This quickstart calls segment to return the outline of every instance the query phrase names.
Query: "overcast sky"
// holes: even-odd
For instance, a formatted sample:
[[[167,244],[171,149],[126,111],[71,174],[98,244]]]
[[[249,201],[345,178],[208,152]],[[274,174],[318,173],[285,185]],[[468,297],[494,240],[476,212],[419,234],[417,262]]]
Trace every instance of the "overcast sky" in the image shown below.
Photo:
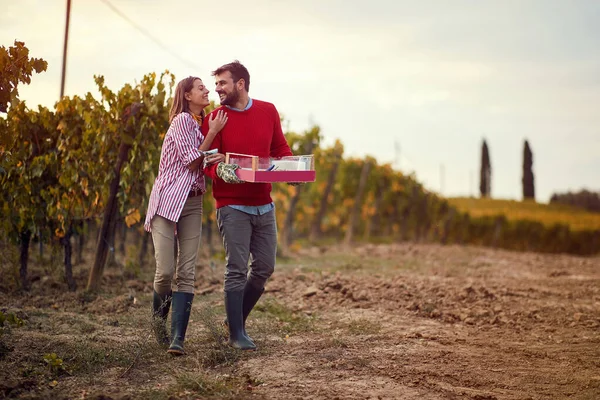
[[[344,143],[347,156],[371,155],[408,172],[412,171],[430,189],[448,196],[477,194],[481,140],[485,137],[491,152],[493,197],[520,199],[523,141],[528,138],[533,152],[537,201],[548,201],[552,193],[585,188],[600,191],[600,1],[556,0],[421,1],[383,0],[267,0],[212,2],[177,0],[72,0],[65,95],[94,93],[93,74],[103,75],[109,87],[116,91],[125,83],[139,81],[145,73],[169,70],[179,78],[198,74],[212,89],[215,83],[209,73],[222,64],[238,58],[251,71],[251,97],[273,102],[295,132],[307,129],[314,123],[321,126],[326,145],[338,138]],[[21,88],[21,97],[31,107],[41,104],[52,107],[59,95],[65,22],[66,0],[0,0],[0,45],[11,46],[16,38],[26,43],[32,55],[49,61],[48,71],[34,77],[31,86]],[[157,44],[110,8],[110,4],[161,43]],[[218,100],[213,90],[209,97]]]

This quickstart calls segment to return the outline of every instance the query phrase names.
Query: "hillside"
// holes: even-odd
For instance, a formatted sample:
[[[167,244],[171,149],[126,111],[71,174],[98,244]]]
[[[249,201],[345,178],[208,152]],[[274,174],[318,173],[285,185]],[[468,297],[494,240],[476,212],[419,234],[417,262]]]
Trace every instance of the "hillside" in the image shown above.
[[[509,221],[522,220],[531,220],[540,222],[549,227],[558,224],[568,225],[570,229],[575,231],[600,229],[600,213],[592,213],[581,209],[563,205],[538,203],[531,201],[522,201],[482,198],[448,198],[450,204],[458,208],[460,211],[467,212],[473,217],[493,216],[504,214]]]

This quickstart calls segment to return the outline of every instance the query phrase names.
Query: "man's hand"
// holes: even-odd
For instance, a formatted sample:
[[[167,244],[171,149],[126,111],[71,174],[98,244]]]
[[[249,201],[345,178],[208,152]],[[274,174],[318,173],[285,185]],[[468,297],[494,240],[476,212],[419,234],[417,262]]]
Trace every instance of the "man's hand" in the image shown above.
[[[204,159],[204,165],[206,166],[208,165],[220,163],[225,161],[225,155],[221,153],[216,153],[214,154],[206,155]]]
[[[244,181],[240,179],[235,172],[240,166],[236,164],[229,164],[222,162],[218,164],[216,171],[217,176],[227,183],[235,184],[244,183]]]

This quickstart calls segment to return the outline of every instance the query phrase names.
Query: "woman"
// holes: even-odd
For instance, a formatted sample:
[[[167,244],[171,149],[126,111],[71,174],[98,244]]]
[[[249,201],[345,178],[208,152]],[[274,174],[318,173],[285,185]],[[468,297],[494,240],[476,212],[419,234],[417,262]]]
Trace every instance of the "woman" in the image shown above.
[[[183,345],[194,296],[195,264],[201,233],[203,194],[205,190],[205,180],[201,166],[204,161],[208,164],[223,161],[224,157],[221,153],[205,157],[203,152],[209,149],[215,136],[227,122],[226,112],[221,112],[208,121],[208,130],[204,136],[200,129],[204,115],[204,109],[209,103],[207,90],[200,78],[188,77],[178,83],[169,117],[170,125],[163,142],[158,174],[152,189],[144,228],[151,233],[155,249],[156,267],[154,282],[153,315],[153,328],[158,341],[164,345],[169,345],[168,352],[174,355],[184,355]],[[172,302],[171,341],[166,329],[166,320]],[[175,241],[177,241],[178,253],[175,257]]]

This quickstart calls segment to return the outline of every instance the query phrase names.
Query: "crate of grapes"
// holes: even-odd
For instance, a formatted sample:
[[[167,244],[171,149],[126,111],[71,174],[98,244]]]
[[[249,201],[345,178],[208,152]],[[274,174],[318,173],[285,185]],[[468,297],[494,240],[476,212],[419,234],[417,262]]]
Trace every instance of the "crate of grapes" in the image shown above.
[[[279,158],[265,157],[236,153],[231,153],[227,152],[225,163],[237,164],[240,168],[236,170],[237,177],[246,182],[262,183],[283,182],[292,182],[296,183],[305,182],[315,182],[316,174],[314,167],[314,155],[283,156]]]

